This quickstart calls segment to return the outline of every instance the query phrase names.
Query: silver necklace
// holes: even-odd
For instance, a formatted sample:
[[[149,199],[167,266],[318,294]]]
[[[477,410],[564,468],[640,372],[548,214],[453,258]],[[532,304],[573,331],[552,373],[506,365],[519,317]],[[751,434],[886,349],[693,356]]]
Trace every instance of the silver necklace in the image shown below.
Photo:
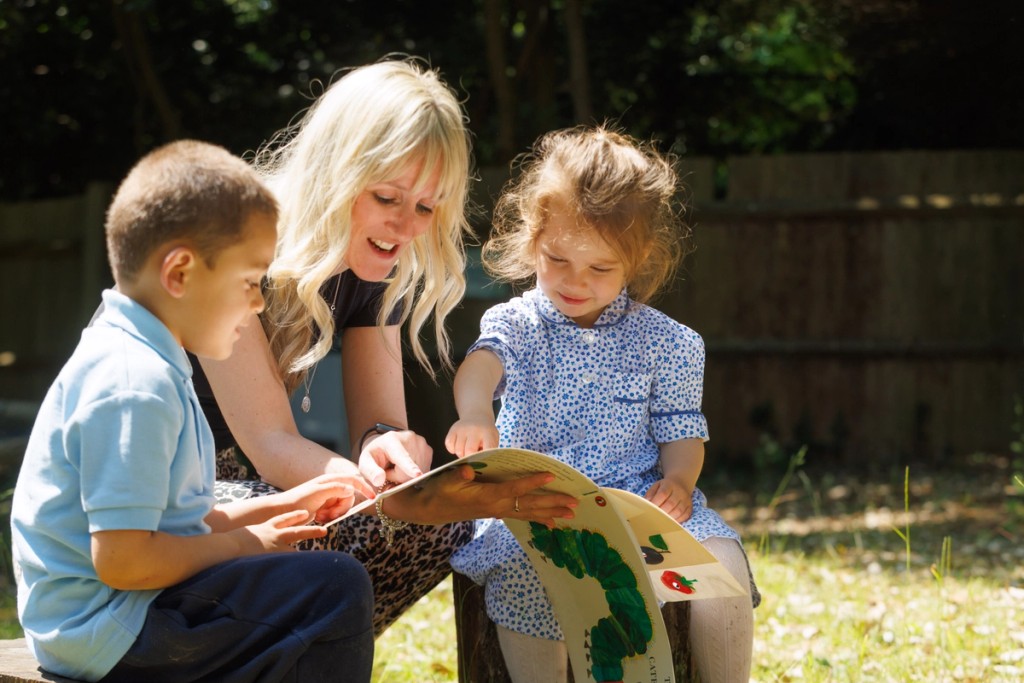
[[[305,394],[301,401],[300,406],[303,413],[308,413],[311,408],[310,388],[316,373],[319,364],[319,360],[306,375],[303,380],[305,388]],[[340,289],[341,277],[338,276],[334,294],[330,308],[331,315],[333,319],[337,300]]]

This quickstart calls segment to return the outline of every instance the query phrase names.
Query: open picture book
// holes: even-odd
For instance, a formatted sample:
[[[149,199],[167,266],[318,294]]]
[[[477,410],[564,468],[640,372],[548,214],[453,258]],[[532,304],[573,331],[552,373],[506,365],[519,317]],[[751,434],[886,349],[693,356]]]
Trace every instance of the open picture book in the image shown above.
[[[386,497],[457,465],[470,465],[482,482],[501,482],[539,472],[551,472],[556,478],[542,489],[574,496],[580,501],[572,520],[558,519],[554,527],[512,519],[504,520],[526,552],[542,581],[564,634],[576,681],[674,682],[671,647],[660,610],[662,602],[747,595],[731,575],[694,537],[662,510],[640,496],[622,490],[600,487],[575,469],[544,454],[522,449],[500,448],[483,451],[432,470],[421,477],[378,494]],[[375,504],[371,500],[354,507],[342,519]]]

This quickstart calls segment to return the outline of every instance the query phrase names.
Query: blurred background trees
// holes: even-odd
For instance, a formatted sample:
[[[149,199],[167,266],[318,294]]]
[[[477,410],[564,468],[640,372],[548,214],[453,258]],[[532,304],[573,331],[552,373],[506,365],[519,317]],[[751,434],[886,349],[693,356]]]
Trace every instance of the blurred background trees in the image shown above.
[[[900,149],[1017,148],[1024,146],[1024,57],[1021,52],[1022,22],[1014,0],[643,0],[450,0],[445,2],[273,0],[0,0],[0,107],[4,134],[0,138],[0,201],[74,195],[92,180],[116,181],[143,152],[164,141],[187,135],[217,142],[240,154],[253,149],[293,118],[342,69],[398,52],[426,57],[466,99],[478,164],[503,166],[543,131],[580,122],[613,120],[639,136],[656,138],[679,154],[711,156],[784,151]]]

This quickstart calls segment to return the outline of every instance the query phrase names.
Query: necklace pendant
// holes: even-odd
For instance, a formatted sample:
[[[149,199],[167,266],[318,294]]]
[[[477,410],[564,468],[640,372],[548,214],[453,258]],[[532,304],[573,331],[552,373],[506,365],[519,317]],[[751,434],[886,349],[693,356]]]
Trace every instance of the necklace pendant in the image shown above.
[[[303,397],[300,406],[303,413],[309,413],[311,406],[311,400],[308,394]]]

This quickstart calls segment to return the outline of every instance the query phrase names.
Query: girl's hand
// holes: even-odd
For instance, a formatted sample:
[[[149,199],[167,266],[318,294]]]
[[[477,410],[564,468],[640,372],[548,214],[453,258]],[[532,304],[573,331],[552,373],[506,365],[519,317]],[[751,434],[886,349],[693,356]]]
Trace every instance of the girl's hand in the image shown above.
[[[338,474],[324,474],[279,494],[281,504],[287,508],[294,508],[306,512],[306,518],[302,523],[312,518],[321,523],[329,521],[345,513],[354,504],[356,491],[352,477]],[[359,477],[356,482],[361,490],[366,488],[366,483]]]
[[[384,486],[386,482],[402,483],[419,476],[425,471],[429,471],[432,460],[432,449],[423,437],[409,430],[387,432],[368,440],[359,455],[359,470],[369,483],[376,487]]]
[[[544,472],[500,483],[483,483],[476,480],[474,470],[468,466],[458,466],[447,472],[423,481],[420,486],[410,488],[387,498],[388,514],[398,519],[421,524],[440,524],[482,518],[513,518],[552,526],[557,518],[571,519],[575,516],[573,510],[577,505],[576,498],[565,494],[540,492],[536,490],[553,481],[554,475]]]
[[[688,491],[685,487],[669,479],[663,479],[654,483],[647,492],[644,497],[663,510],[679,523],[683,523],[691,517],[692,511],[692,491]]]
[[[449,452],[460,458],[488,449],[497,447],[499,443],[499,434],[493,420],[482,419],[478,420],[470,419],[460,419],[451,427],[445,440],[445,445]]]

